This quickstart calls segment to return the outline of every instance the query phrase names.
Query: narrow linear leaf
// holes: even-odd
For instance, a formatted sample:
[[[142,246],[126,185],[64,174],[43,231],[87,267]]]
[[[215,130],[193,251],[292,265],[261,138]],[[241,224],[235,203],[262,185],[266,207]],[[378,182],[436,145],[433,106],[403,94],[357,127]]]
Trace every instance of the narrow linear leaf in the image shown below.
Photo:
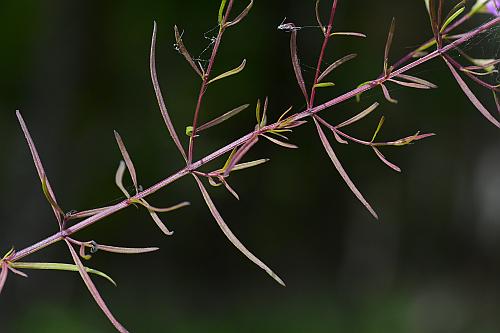
[[[315,9],[316,19],[318,23],[318,24],[321,29],[324,35],[326,33],[326,29],[321,20],[319,7],[320,3],[320,0],[316,0]]]
[[[460,3],[462,7],[457,9],[457,10],[447,18],[441,27],[440,32],[441,33],[443,33],[445,30],[458,16],[464,12],[465,8],[465,2],[463,1]]]
[[[44,174],[42,181],[42,189],[45,196],[52,208],[60,214],[60,216],[64,216],[65,215],[64,211],[60,208],[55,199],[52,195],[48,188],[47,181],[48,181],[46,176]]]
[[[334,32],[329,35],[331,36],[349,36],[365,38],[368,37],[365,34],[356,32]]]
[[[380,119],[376,129],[370,142],[373,143],[375,139],[383,125],[385,120],[385,118],[383,115]]]
[[[67,271],[78,272],[79,270],[77,265],[73,264],[60,263],[40,262],[17,262],[17,261],[10,264],[13,268],[24,269],[47,270],[52,270]],[[90,268],[84,266],[85,272],[96,275],[106,279],[111,283],[116,286],[116,282],[108,275],[100,271]]]
[[[437,85],[434,84],[426,80],[416,77],[404,74],[398,74],[397,77],[404,79],[408,81],[428,86],[430,88],[437,88]]]
[[[493,96],[495,103],[498,113],[500,113],[500,102],[496,92],[492,90]]]
[[[113,206],[107,206],[99,208],[84,211],[76,212],[70,212],[66,214],[66,218],[69,220],[77,219],[82,218],[89,217],[95,215],[112,207]],[[123,163],[123,170],[125,169],[125,165]]]
[[[239,196],[235,190],[231,187],[227,181],[222,178],[221,177],[221,181],[222,183],[228,191],[229,192],[238,200],[240,200]]]
[[[231,21],[226,23],[225,26],[228,27],[233,26],[237,24],[243,20],[248,14],[252,8],[253,6],[254,1],[252,0],[249,1],[251,2],[247,6],[236,18]]]
[[[293,144],[287,143],[266,135],[264,134],[262,134],[260,135],[267,139],[273,143],[277,144],[278,145],[286,148],[295,149],[299,148],[299,147]]]
[[[349,119],[334,127],[339,128],[341,128],[352,124],[362,119],[368,115],[373,111],[380,105],[376,102],[361,112]]]
[[[431,89],[428,85],[418,84],[420,83],[408,82],[401,81],[394,79],[389,79],[388,81],[392,82],[405,87],[420,89]]]
[[[226,177],[228,176],[235,166],[258,141],[258,136],[254,136],[241,146],[237,151],[227,167],[224,172],[223,176]]]
[[[472,103],[483,115],[487,119],[493,124],[500,129],[500,122],[493,117],[477,98],[464,81],[459,74],[455,69],[445,57],[442,57],[449,68],[452,74],[461,88]]]
[[[0,295],[2,291],[6,281],[9,269],[8,270],[8,266],[6,262],[2,261],[0,267],[1,267],[0,276]]]
[[[231,76],[235,75],[241,72],[245,67],[246,63],[246,59],[244,59],[241,64],[237,67],[222,74],[208,81],[208,84],[210,84],[214,82],[225,78]]]
[[[175,205],[165,208],[159,208],[152,206],[149,204],[143,199],[140,199],[136,200],[131,200],[134,202],[140,204],[149,210],[160,213],[164,213],[174,211],[176,210],[190,205],[190,202],[185,201]]]
[[[367,81],[365,82],[364,82],[358,85],[357,88],[359,88],[363,86],[368,85],[372,83],[372,81]],[[356,98],[356,102],[360,103],[359,102],[361,101],[361,97],[362,93],[358,93],[360,94],[357,94],[355,98]]]
[[[297,51],[297,30],[292,30],[291,33],[290,45],[292,65],[298,84],[303,94],[306,101],[307,105],[309,104],[309,100],[308,95],[306,88],[299,61]]]
[[[389,92],[389,91],[386,86],[382,83],[380,85],[382,89],[384,96],[387,101],[391,103],[397,104],[398,102],[397,100],[392,98]]]
[[[15,274],[23,277],[26,278],[29,276],[25,273],[12,267],[9,265],[8,267],[10,271],[11,271]]]
[[[33,140],[31,136],[24,120],[19,110],[16,110],[16,114],[29,148],[37,171],[39,178],[43,186],[44,179],[45,179],[46,189],[49,195],[57,205],[56,197],[52,189],[47,177],[41,160]],[[51,204],[52,208],[57,220],[60,227],[62,226],[62,219],[59,211]]]
[[[179,51],[184,57],[189,64],[200,77],[203,78],[203,75],[198,67],[193,60],[190,54],[184,44],[181,36],[178,30],[178,28],[175,24],[174,28],[174,32],[177,46]]]
[[[127,198],[130,198],[130,195],[123,185],[123,177],[126,167],[125,163],[124,161],[120,161],[120,163],[115,175],[115,183],[117,186],[124,194]]]
[[[156,212],[151,210],[148,210],[149,214],[160,229],[165,235],[169,236],[173,235],[174,232],[169,230],[162,221]]]
[[[155,56],[156,46],[156,42],[157,26],[155,21],[154,23],[150,53],[150,71],[152,82],[157,100],[161,113],[170,135],[176,146],[180,152],[183,157],[185,161],[187,161],[187,157],[171,120],[162,95],[156,71],[156,61]]]
[[[375,218],[378,219],[378,215],[376,213],[360,192],[353,183],[341,164],[328,140],[315,117],[313,117],[319,136],[324,147],[326,151],[333,163],[335,167],[343,179],[354,194]]]
[[[337,60],[327,67],[321,74],[318,78],[318,82],[320,82],[329,74],[335,69],[337,68],[348,61],[352,60],[353,59],[358,55],[356,54],[349,54]]]
[[[140,254],[152,252],[159,250],[159,248],[157,247],[135,248],[124,247],[120,247],[105,245],[97,244],[97,249],[103,251],[114,253],[125,254]]]
[[[124,333],[128,333],[124,326],[121,325],[115,318],[111,312],[102,298],[90,277],[73,247],[66,238],[64,240],[70,251],[74,261],[78,268],[78,270],[81,276],[89,291],[95,300],[98,305],[114,326],[119,332]]]
[[[245,169],[254,167],[260,165],[269,161],[271,159],[261,159],[253,161],[237,164],[233,166],[232,171],[244,170]],[[224,171],[224,169],[219,170],[222,171]]]
[[[332,130],[332,132],[336,141],[342,144],[348,144],[348,141],[345,140],[339,136],[335,130]]]
[[[198,133],[209,128],[217,125],[220,124],[234,116],[238,114],[242,111],[249,107],[249,104],[245,104],[231,110],[220,116],[202,125],[197,128],[197,133]]]
[[[234,148],[231,152],[223,167],[222,167],[221,171],[225,171],[228,167],[237,151],[237,148]]]
[[[267,123],[267,117],[268,101],[268,97],[266,97],[264,101],[264,104],[262,114],[262,118],[259,124],[260,129],[261,128],[264,127]]]
[[[391,23],[385,46],[384,57],[384,74],[385,76],[389,75],[390,71],[388,66],[389,62],[389,54],[393,39],[395,30],[395,18],[393,18],[391,22]]]
[[[119,148],[126,165],[134,185],[137,194],[138,192],[138,186],[136,173],[135,168],[127,150],[119,133],[115,130],[114,132],[115,138],[117,142]]]
[[[433,133],[419,134],[419,132],[418,131],[415,135],[409,136],[395,141],[385,142],[372,143],[371,145],[374,146],[404,146],[419,140],[427,138],[436,135]]]
[[[335,83],[331,82],[321,82],[323,83],[318,83],[314,85],[314,88],[322,88],[331,87],[335,86]]]
[[[376,154],[379,159],[389,167],[397,172],[401,172],[401,169],[396,165],[387,160],[384,155],[380,152],[380,150],[373,146],[372,147],[372,148]]]
[[[220,6],[218,14],[218,21],[219,25],[221,25],[223,21],[225,5],[226,5],[226,0],[222,0]]]
[[[260,108],[261,110],[261,104],[260,99],[258,99],[256,105],[256,110],[255,112],[256,116],[257,124],[260,124],[261,122],[261,113]]]
[[[262,269],[281,285],[285,286],[284,282],[265,264],[248,250],[238,239],[232,232],[227,225],[220,214],[213,202],[209,194],[203,184],[198,177],[194,174],[192,174],[212,215],[223,232],[224,234],[235,247],[240,251],[250,260]]]

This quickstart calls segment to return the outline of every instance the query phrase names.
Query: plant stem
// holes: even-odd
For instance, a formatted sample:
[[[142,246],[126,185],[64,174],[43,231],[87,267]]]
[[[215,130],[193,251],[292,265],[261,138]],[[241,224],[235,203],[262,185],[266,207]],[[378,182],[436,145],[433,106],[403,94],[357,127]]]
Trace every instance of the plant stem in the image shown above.
[[[224,155],[225,154],[242,145],[255,136],[256,132],[252,131],[244,136],[210,154],[194,163],[192,163],[163,180],[130,198],[108,208],[68,228],[42,240],[35,244],[21,250],[17,251],[10,261],[14,262],[19,260],[50,245],[59,241],[81,230],[90,226],[98,221],[123,209],[131,205],[132,200],[144,198],[192,172],[209,162]],[[320,105],[293,115],[286,119],[296,121],[310,116],[321,111],[350,99],[361,93],[365,92],[392,78],[443,54],[468,41],[488,29],[500,23],[500,17],[498,17],[482,25],[451,43],[390,73],[389,76],[376,79],[365,85],[343,94],[327,102]],[[260,128],[259,133],[275,129],[279,126],[283,120]]]
[[[316,90],[315,86],[318,82],[318,79],[320,75],[321,69],[321,64],[322,64],[327,45],[330,38],[331,32],[333,27],[333,23],[337,4],[337,0],[333,0],[329,21],[326,31],[324,31],[324,39],[318,60],[314,81],[311,90],[310,99],[308,107],[310,108],[313,107]]]
[[[228,4],[226,12],[224,17],[220,25],[219,31],[215,41],[214,45],[207,69],[204,74],[198,97],[195,111],[192,124],[192,135],[190,136],[188,152],[188,166],[192,163],[194,151],[194,147],[198,122],[199,114],[201,107],[204,95],[206,91],[208,84],[210,75],[214,66],[215,60],[222,38],[222,36],[225,30],[225,24],[228,20],[233,4],[234,0],[230,0]]]

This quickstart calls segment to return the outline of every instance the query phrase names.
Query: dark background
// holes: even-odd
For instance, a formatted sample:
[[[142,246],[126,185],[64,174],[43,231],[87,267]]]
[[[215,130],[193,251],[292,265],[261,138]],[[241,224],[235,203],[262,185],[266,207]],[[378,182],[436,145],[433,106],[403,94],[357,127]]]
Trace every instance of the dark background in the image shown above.
[[[247,158],[271,157],[269,164],[231,176],[230,181],[242,197],[239,203],[221,188],[209,188],[227,223],[245,244],[284,279],[288,287],[282,288],[233,248],[213,221],[192,179],[185,178],[151,197],[151,204],[164,207],[188,199],[193,206],[162,217],[176,234],[165,238],[142,209],[129,208],[77,234],[78,239],[125,246],[160,246],[159,252],[137,256],[98,253],[88,265],[108,272],[119,284],[117,289],[98,277],[94,280],[117,318],[132,332],[497,332],[500,325],[500,148],[500,134],[465,98],[443,63],[436,60],[410,72],[439,84],[439,90],[425,91],[390,86],[398,105],[387,104],[379,90],[367,93],[361,103],[347,102],[323,113],[330,121],[342,121],[377,100],[383,105],[360,124],[352,127],[351,133],[369,139],[382,113],[387,121],[379,137],[388,141],[422,131],[439,135],[409,147],[383,149],[384,154],[403,169],[401,176],[384,166],[367,147],[333,145],[352,178],[380,215],[380,222],[374,221],[342,181],[322,148],[312,123],[296,129],[291,138],[301,149],[292,151],[261,141]],[[180,135],[191,121],[200,82],[173,46],[173,24],[184,30],[184,43],[197,57],[216,33],[218,1],[51,1],[3,0],[0,4],[0,149],[1,153],[0,248],[4,254],[12,245],[20,249],[57,231],[54,217],[42,194],[30,154],[16,120],[15,109],[22,110],[60,203],[65,210],[92,208],[117,202],[121,194],[114,184],[114,173],[121,157],[113,136],[113,128],[120,132],[135,163],[141,185],[148,186],[180,169],[182,161],[167,133],[156,104],[149,77],[148,56],[153,20],[158,22],[157,60],[159,77],[170,113]],[[292,104],[296,112],[304,106],[294,77],[289,56],[289,35],[275,29],[284,17],[300,26],[316,25],[313,1],[257,1],[249,17],[225,35],[215,67],[216,74],[249,60],[243,73],[210,86],[201,117],[205,121],[236,106],[270,96],[270,119],[275,119]],[[431,36],[423,1],[340,1],[336,22],[338,30],[365,32],[368,39],[338,37],[327,51],[327,64],[348,53],[357,52],[359,57],[330,75],[337,87],[320,90],[318,101],[330,99],[381,73],[385,38],[392,16],[397,17],[397,30],[390,59],[395,60]],[[10,274],[0,300],[1,332],[113,332],[113,328],[99,310],[76,272],[29,271],[29,280]],[[201,136],[196,154],[199,158],[253,129],[254,111],[249,110]],[[299,53],[309,83],[322,39],[317,27],[299,31]],[[496,28],[465,46],[468,52],[488,59],[498,56],[498,32]],[[25,260],[72,262],[66,247],[59,243]],[[495,108],[490,94],[475,89],[489,110]],[[330,1],[323,1],[325,21]],[[235,13],[246,5],[238,0]],[[472,21],[471,26],[488,17],[482,16]],[[209,169],[221,167],[222,159]]]

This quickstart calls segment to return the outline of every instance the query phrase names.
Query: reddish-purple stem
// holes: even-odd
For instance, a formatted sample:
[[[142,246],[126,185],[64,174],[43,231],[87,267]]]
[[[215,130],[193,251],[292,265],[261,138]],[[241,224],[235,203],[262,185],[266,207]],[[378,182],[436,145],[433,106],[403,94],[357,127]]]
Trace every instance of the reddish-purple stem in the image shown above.
[[[93,224],[98,221],[127,207],[131,204],[131,200],[136,199],[144,198],[197,169],[209,162],[226,154],[236,148],[244,144],[257,134],[253,131],[214,152],[182,169],[138,194],[82,221],[66,229],[46,238],[35,244],[18,251],[12,257],[9,261],[16,261],[28,255],[38,251],[64,238]],[[374,80],[368,84],[352,90],[309,110],[306,110],[291,116],[287,118],[296,121],[310,116],[321,111],[350,99],[361,93],[365,92],[392,78],[441,55],[466,42],[483,32],[500,23],[500,18],[498,17],[465,34],[460,38],[438,50],[435,51],[410,63],[405,66],[393,71],[388,77]],[[275,129],[279,126],[281,122],[276,122],[260,129],[259,132],[264,132]]]
[[[324,39],[320,53],[318,59],[316,70],[315,77],[311,91],[309,104],[310,108],[314,106],[314,102],[316,90],[316,84],[318,83],[318,79],[321,73],[321,67],[328,42],[330,38],[331,32],[333,28],[333,24],[337,5],[337,0],[333,0],[330,15],[328,26],[326,27],[326,31],[324,31]]]

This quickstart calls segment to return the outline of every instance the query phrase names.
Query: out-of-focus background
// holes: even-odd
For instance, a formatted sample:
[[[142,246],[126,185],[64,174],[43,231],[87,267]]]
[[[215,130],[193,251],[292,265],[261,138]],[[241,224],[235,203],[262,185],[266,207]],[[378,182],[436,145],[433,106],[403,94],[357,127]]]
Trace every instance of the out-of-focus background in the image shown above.
[[[374,221],[341,180],[322,148],[312,123],[298,128],[290,138],[301,149],[289,151],[262,140],[247,158],[272,158],[269,164],[230,176],[231,185],[241,194],[239,203],[221,188],[209,188],[226,221],[243,242],[288,283],[284,289],[244,257],[226,239],[210,215],[192,178],[183,179],[151,197],[151,204],[164,207],[188,199],[192,206],[162,217],[175,232],[171,238],[163,236],[143,209],[129,208],[77,234],[78,239],[123,246],[160,246],[157,253],[133,256],[98,253],[87,265],[108,272],[118,283],[118,289],[99,278],[94,279],[117,318],[133,332],[454,332],[499,332],[500,316],[500,134],[467,100],[442,62],[434,61],[410,72],[440,85],[438,90],[424,91],[390,86],[398,105],[388,104],[379,89],[364,95],[360,105],[351,100],[323,113],[331,121],[342,121],[376,101],[382,103],[378,110],[349,132],[369,140],[382,114],[387,118],[379,139],[392,140],[422,131],[439,135],[407,147],[382,149],[385,155],[404,170],[400,175],[389,169],[367,147],[332,144],[354,181],[380,215],[380,222]],[[174,46],[173,25],[177,24],[190,51],[203,62],[209,59],[211,40],[216,35],[219,1],[49,1],[3,0],[0,5],[0,149],[1,153],[0,250],[3,254],[13,246],[21,249],[57,231],[57,225],[41,191],[31,157],[14,115],[20,109],[29,127],[61,206],[68,211],[109,205],[123,198],[114,184],[114,173],[121,157],[112,132],[119,130],[135,163],[140,183],[147,187],[181,168],[183,162],[166,132],[149,79],[148,57],[153,20],[158,22],[157,62],[161,86],[176,128],[185,142],[184,129],[191,121],[200,82]],[[242,23],[226,32],[214,70],[218,74],[247,60],[247,68],[237,76],[210,85],[200,119],[207,120],[241,104],[250,103],[253,108],[200,136],[196,153],[199,158],[253,129],[255,100],[270,96],[269,118],[274,120],[291,105],[298,112],[304,105],[291,68],[288,34],[275,28],[285,19],[305,28],[298,34],[299,52],[306,79],[310,83],[322,37],[315,20],[314,1],[256,1],[252,12]],[[381,73],[386,33],[393,15],[398,23],[390,59],[395,60],[431,36],[424,1],[380,1],[340,1],[335,22],[338,31],[366,32],[368,39],[337,37],[329,48],[324,62],[329,63],[351,52],[359,56],[330,75],[336,86],[319,91],[318,102],[330,99]],[[113,328],[99,310],[76,272],[29,271],[28,280],[10,274],[0,299],[1,332],[113,332]],[[465,52],[484,58],[498,57],[498,28],[465,45]],[[72,262],[67,249],[60,243],[30,257],[29,261]],[[489,109],[494,110],[493,97],[471,84]],[[326,21],[330,1],[322,1],[321,10]],[[468,25],[473,26],[488,18],[483,14]],[[236,1],[235,13],[245,7],[246,2]],[[204,170],[221,167],[222,159]]]

